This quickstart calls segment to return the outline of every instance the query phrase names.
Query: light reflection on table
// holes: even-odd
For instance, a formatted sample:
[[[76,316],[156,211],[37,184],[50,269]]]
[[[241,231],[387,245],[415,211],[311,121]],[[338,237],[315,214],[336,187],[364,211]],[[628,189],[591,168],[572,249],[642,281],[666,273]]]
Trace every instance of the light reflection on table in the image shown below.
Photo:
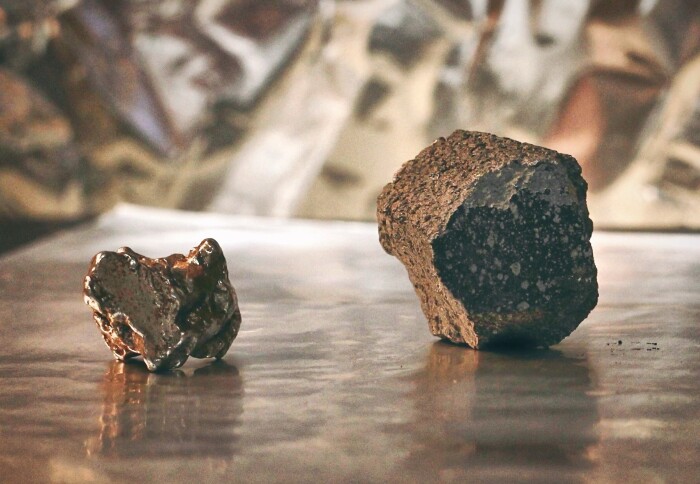
[[[572,336],[548,351],[477,352],[433,339],[402,267],[379,249],[373,225],[282,221],[179,214],[126,207],[113,212],[94,225],[75,230],[0,259],[0,474],[6,482],[247,481],[463,481],[467,480],[608,481],[693,480],[700,472],[700,404],[696,401],[700,390],[700,236],[596,233],[593,246],[600,273],[600,305]],[[188,249],[206,235],[217,238],[225,250],[243,314],[242,330],[224,361],[192,360],[176,372],[151,375],[139,361],[125,364],[112,361],[80,297],[80,282],[92,253],[125,245],[154,257]]]

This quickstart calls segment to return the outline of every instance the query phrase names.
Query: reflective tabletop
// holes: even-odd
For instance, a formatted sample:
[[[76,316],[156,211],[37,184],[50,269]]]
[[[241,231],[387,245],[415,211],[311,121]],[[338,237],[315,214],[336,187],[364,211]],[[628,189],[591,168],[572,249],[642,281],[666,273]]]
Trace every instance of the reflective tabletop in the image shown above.
[[[0,482],[430,482],[434,481],[641,482],[699,482],[700,471],[700,235],[595,232],[593,242],[599,273],[600,303],[572,335],[548,350],[477,351],[441,342],[431,335],[403,266],[380,249],[374,224],[275,220],[174,212],[122,206],[90,225],[74,229],[0,258]],[[190,359],[180,370],[151,374],[141,362],[114,362],[82,300],[82,279],[93,254],[125,245],[152,258],[187,251],[206,237],[215,237],[225,250],[232,282],[238,293],[243,320],[240,334],[222,361]]]

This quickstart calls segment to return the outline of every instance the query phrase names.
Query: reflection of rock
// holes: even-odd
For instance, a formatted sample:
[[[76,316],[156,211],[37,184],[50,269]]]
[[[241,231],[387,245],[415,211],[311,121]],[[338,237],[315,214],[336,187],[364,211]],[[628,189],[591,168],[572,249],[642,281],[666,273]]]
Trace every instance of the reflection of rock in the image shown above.
[[[198,369],[190,376],[181,371],[176,371],[166,374],[151,374],[142,365],[112,361],[102,382],[103,410],[98,435],[86,443],[87,453],[120,456],[179,455],[188,456],[195,452],[200,452],[210,455],[230,455],[237,441],[236,428],[242,409],[242,380],[236,367],[220,361]]]
[[[467,349],[443,342],[436,342],[431,346],[424,370],[416,375],[416,394],[418,411],[421,417],[430,415],[441,420],[441,424],[434,428],[441,433],[432,434],[432,438],[441,440],[444,432],[448,432],[452,425],[452,420],[467,421],[472,417],[473,399],[476,392],[475,383],[475,378],[480,358],[480,352]]]
[[[425,368],[413,377],[416,420],[410,424],[414,437],[413,446],[407,458],[408,464],[427,477],[478,478],[500,476],[499,472],[509,472],[511,477],[528,470],[538,469],[538,476],[548,476],[547,471],[560,472],[560,478],[566,477],[566,471],[575,472],[589,467],[589,448],[597,442],[594,427],[598,420],[595,402],[587,393],[591,386],[588,369],[577,361],[551,350],[543,351],[496,353],[478,352],[438,341],[430,349]]]

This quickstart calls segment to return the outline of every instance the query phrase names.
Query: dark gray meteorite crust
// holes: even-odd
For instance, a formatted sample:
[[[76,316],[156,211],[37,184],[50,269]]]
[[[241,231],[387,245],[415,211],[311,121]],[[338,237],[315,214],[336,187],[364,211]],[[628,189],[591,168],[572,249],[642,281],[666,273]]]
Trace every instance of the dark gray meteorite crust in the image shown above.
[[[524,166],[516,159],[501,170],[486,174],[478,180],[470,194],[450,218],[445,231],[432,241],[436,269],[442,281],[465,308],[482,338],[492,344],[515,342],[534,344],[543,340],[542,332],[554,332],[543,341],[554,343],[569,334],[591,309],[585,302],[597,298],[596,273],[590,241],[592,225],[587,215],[574,202],[582,197],[571,182],[565,166],[544,160],[532,166]],[[512,325],[498,324],[520,319],[520,314],[523,320],[522,324]],[[534,323],[531,318],[533,310],[539,314]]]

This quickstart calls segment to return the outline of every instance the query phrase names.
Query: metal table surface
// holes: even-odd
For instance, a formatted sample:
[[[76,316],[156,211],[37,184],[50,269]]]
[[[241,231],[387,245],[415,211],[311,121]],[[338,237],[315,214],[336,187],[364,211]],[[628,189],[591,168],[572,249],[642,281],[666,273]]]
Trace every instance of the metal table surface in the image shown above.
[[[550,350],[480,352],[440,342],[431,336],[403,267],[380,250],[374,225],[243,218],[140,209],[126,205],[92,223],[0,258],[0,480],[4,482],[219,482],[376,482],[484,481],[699,482],[700,471],[700,235],[595,233],[593,241],[601,292],[599,305],[572,335]],[[180,371],[150,375],[142,364],[113,362],[81,298],[82,279],[92,254],[126,245],[151,257],[186,251],[205,237],[215,237],[224,248],[244,319],[240,333],[223,362],[191,359]]]

